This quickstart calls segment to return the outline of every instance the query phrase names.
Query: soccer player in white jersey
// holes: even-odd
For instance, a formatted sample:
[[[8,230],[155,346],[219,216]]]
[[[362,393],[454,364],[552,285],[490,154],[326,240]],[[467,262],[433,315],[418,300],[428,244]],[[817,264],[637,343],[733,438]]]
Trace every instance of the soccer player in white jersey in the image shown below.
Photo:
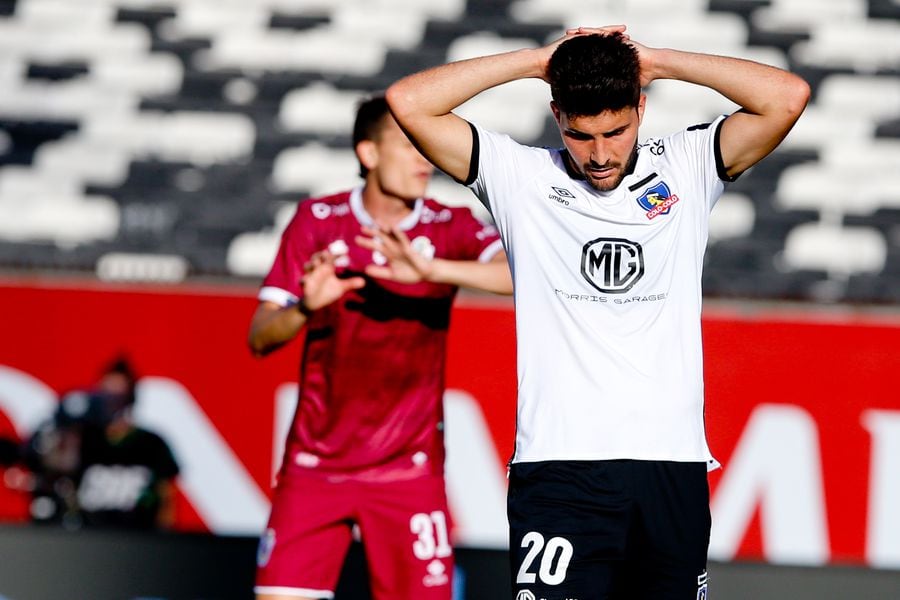
[[[363,101],[357,112],[353,138],[364,184],[356,188],[302,202],[282,238],[281,246],[261,289],[247,340],[253,352],[264,356],[305,331],[297,407],[287,440],[269,522],[260,544],[255,591],[259,600],[325,600],[333,598],[354,525],[359,527],[369,569],[373,600],[450,600],[454,562],[444,481],[443,411],[444,367],[451,307],[460,285],[501,293],[511,293],[509,272],[495,227],[479,222],[466,207],[448,207],[423,196],[434,167],[422,157],[392,118],[382,95]]]
[[[700,322],[702,261],[707,239],[708,216],[727,183],[771,152],[787,134],[809,101],[809,87],[802,79],[783,70],[739,59],[647,47],[627,38],[624,26],[573,29],[550,45],[451,63],[403,78],[388,89],[387,99],[398,122],[431,162],[471,188],[490,210],[504,242],[513,275],[517,325],[518,407],[516,445],[511,465],[508,504],[513,593],[516,600],[682,599],[707,597],[706,561],[710,527],[707,469],[716,466],[705,440]],[[452,111],[477,94],[495,86],[525,78],[541,78],[551,86],[551,108],[563,140],[562,149],[531,148],[458,117]],[[660,78],[709,87],[742,107],[735,114],[639,144],[638,129],[646,107],[642,87]]]

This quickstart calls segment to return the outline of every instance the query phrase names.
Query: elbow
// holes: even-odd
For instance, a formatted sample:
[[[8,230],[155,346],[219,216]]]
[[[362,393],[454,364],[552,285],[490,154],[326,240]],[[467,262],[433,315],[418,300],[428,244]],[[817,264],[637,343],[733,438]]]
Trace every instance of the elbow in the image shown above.
[[[789,92],[787,96],[787,109],[790,115],[796,120],[802,113],[806,107],[811,97],[811,89],[809,84],[803,79],[798,76],[794,76],[791,82]]]
[[[256,332],[251,330],[247,339],[247,347],[253,357],[258,358],[265,356],[267,349],[260,336]]]
[[[403,117],[408,114],[409,110],[415,103],[412,99],[405,80],[401,80],[391,85],[385,92],[385,98],[392,114],[397,121],[403,123]]]

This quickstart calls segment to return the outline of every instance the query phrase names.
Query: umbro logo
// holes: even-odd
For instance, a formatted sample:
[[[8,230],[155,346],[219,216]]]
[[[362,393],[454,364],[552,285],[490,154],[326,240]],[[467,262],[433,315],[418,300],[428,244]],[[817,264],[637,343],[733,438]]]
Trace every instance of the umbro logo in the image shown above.
[[[549,198],[557,202],[566,206],[570,205],[570,200],[574,200],[575,196],[572,192],[565,188],[551,186],[552,192],[549,194]]]

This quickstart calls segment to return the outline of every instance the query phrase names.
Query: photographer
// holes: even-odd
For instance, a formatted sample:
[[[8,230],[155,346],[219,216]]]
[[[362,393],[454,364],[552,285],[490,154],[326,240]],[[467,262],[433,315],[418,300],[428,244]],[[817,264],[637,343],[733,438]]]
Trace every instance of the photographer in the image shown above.
[[[170,526],[173,518],[173,481],[180,470],[166,442],[156,434],[136,426],[132,419],[132,409],[135,402],[135,374],[126,359],[117,359],[107,367],[95,387],[65,393],[53,418],[38,429],[25,445],[24,461],[34,477],[32,492],[31,515],[35,522],[60,523],[67,528],[94,527],[121,527],[147,529]]]

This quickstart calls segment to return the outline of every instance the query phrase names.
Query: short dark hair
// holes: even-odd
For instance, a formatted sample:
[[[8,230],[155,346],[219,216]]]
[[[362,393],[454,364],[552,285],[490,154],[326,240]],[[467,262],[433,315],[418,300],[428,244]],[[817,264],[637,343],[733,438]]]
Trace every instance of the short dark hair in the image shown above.
[[[551,56],[548,67],[548,79],[550,84],[552,99],[560,110],[570,116],[588,116],[638,106],[641,92],[640,83],[640,67],[637,50],[618,33],[606,35],[594,34],[576,36],[560,44]]]
[[[383,94],[377,94],[362,100],[358,107],[354,125],[352,142],[354,149],[361,141],[370,140],[375,140],[383,126],[383,119],[390,113],[388,104]],[[369,170],[360,162],[360,176],[365,178]]]
[[[114,358],[106,365],[101,378],[110,375],[118,375],[125,379],[127,387],[122,397],[127,405],[134,404],[136,399],[136,387],[138,376],[127,356],[123,354]]]

